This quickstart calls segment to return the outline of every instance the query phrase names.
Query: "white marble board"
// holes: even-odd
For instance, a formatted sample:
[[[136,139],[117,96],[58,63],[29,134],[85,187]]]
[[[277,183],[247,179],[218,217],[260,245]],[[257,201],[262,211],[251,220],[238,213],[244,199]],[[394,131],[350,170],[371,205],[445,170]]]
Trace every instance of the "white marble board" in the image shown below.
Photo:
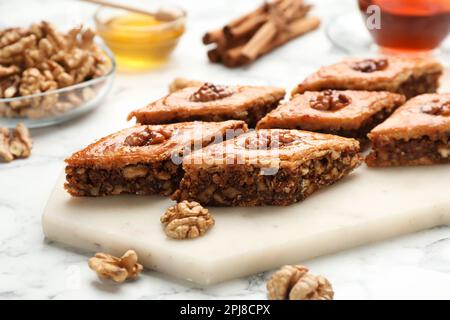
[[[158,218],[172,202],[162,197],[120,196],[100,198],[71,198],[63,189],[63,177],[59,180],[45,210],[43,221],[44,232],[49,239],[77,248],[95,252],[104,251],[119,255],[131,247],[137,251],[141,261],[147,267],[201,285],[211,284],[272,269],[284,264],[298,263],[311,258],[436,226],[450,224],[450,200],[449,193],[450,167],[446,165],[407,168],[369,169],[363,165],[344,180],[315,194],[303,202],[287,207],[227,208],[209,208],[216,218],[216,225],[205,237],[182,242],[166,238]]]

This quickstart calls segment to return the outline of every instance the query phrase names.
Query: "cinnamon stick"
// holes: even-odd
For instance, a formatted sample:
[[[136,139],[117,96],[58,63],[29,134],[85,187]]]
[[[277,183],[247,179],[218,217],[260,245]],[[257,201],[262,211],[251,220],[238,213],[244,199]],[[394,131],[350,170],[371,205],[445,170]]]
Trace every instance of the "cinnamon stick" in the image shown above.
[[[273,21],[268,21],[263,25],[245,46],[242,51],[242,55],[245,61],[250,61],[256,59],[263,48],[267,46],[270,43],[277,32],[277,27]]]
[[[207,45],[218,41],[223,37],[223,33],[222,29],[218,29],[216,30],[210,31],[206,33],[205,34],[202,39],[203,44]]]
[[[317,17],[305,17],[294,21],[289,25],[287,31],[279,34],[272,42],[263,47],[256,58],[260,56],[265,54],[280,46],[293,39],[316,29],[320,26],[320,19]],[[246,56],[243,50],[243,54],[240,59],[243,64],[251,63],[255,58],[253,57]]]
[[[268,15],[257,15],[250,18],[238,25],[232,28],[228,26],[224,27],[223,32],[226,38],[231,41],[240,38],[247,36],[253,35],[258,29],[260,27],[268,20]]]

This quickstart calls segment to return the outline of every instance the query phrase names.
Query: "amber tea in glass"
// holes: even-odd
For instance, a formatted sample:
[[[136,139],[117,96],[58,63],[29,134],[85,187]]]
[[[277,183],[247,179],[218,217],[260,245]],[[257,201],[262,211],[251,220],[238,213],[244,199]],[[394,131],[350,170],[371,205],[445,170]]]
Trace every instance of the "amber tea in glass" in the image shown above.
[[[358,0],[360,9],[366,20],[377,18],[375,15],[380,19],[378,28],[366,23],[369,31],[377,44],[381,47],[382,51],[413,52],[426,52],[438,48],[440,44],[446,37],[450,30],[450,0]]]

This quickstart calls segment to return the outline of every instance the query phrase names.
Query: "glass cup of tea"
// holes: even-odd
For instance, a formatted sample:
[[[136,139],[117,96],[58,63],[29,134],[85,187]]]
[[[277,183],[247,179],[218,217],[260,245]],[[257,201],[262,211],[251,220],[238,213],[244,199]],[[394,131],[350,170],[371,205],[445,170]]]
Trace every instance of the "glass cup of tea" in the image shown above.
[[[428,53],[439,47],[442,42],[450,32],[450,0],[358,0],[359,7],[365,19],[366,26],[376,43],[384,53],[396,53],[413,54]]]

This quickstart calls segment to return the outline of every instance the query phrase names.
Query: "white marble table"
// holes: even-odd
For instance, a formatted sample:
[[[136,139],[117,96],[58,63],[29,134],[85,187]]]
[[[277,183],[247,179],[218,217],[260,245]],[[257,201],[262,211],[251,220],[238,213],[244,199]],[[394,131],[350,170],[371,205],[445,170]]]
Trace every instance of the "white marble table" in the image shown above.
[[[331,46],[325,37],[324,29],[289,44],[245,69],[229,70],[217,65],[208,64],[200,38],[205,30],[221,24],[260,1],[179,1],[189,12],[188,29],[170,63],[159,70],[140,74],[118,74],[113,90],[101,107],[88,115],[66,124],[32,131],[35,143],[32,158],[0,165],[0,293],[0,299],[240,299],[265,299],[265,280],[269,274],[260,274],[206,288],[194,288],[190,284],[177,281],[152,271],[146,271],[140,279],[120,286],[98,281],[95,274],[87,268],[88,253],[76,252],[48,242],[44,239],[41,227],[41,214],[51,191],[64,166],[63,159],[72,152],[89,143],[94,139],[130,124],[124,120],[129,111],[163,95],[172,77],[181,76],[227,83],[277,84],[290,88],[300,79],[320,65],[337,60],[343,55]],[[376,299],[429,298],[450,299],[450,228],[442,227],[309,261],[300,261],[316,272],[329,278],[336,290],[336,299]],[[62,23],[88,21],[93,8],[88,5],[62,1],[27,1],[0,2],[0,23],[26,22],[46,18]],[[355,0],[310,0],[317,4],[316,11],[328,22],[334,14],[355,8]],[[13,3],[18,3],[24,9],[11,11]]]

